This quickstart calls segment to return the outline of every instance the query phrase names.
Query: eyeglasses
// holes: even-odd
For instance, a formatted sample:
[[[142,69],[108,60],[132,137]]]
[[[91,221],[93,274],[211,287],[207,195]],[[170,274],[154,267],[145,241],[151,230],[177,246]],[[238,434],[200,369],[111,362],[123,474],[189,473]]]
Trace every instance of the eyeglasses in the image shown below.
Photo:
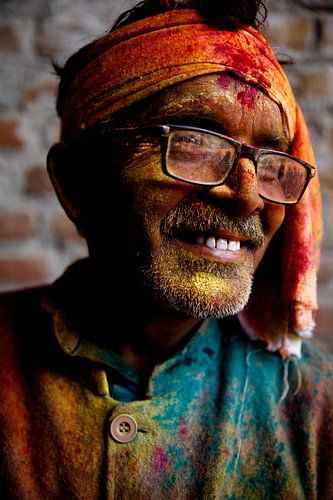
[[[204,186],[213,187],[221,185],[225,182],[240,158],[245,157],[253,161],[257,177],[259,195],[264,199],[276,203],[287,205],[298,203],[311,179],[315,174],[316,168],[302,160],[286,153],[273,150],[256,148],[242,143],[222,134],[196,127],[166,124],[148,127],[113,129],[112,132],[124,133],[137,131],[140,135],[144,132],[161,135],[162,143],[162,168],[164,173],[172,178],[193,184]]]

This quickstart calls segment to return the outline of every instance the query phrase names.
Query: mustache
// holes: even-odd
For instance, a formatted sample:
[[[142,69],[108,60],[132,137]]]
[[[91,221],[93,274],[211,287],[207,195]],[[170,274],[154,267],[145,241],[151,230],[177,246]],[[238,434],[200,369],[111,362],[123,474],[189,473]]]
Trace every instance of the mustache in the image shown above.
[[[225,230],[226,232],[234,234],[247,240],[255,247],[261,246],[264,242],[265,238],[261,222],[258,215],[240,216],[230,216],[226,214],[218,207],[198,201],[186,199],[181,202],[163,217],[161,224],[161,233],[170,238],[186,233],[211,233],[215,230]]]

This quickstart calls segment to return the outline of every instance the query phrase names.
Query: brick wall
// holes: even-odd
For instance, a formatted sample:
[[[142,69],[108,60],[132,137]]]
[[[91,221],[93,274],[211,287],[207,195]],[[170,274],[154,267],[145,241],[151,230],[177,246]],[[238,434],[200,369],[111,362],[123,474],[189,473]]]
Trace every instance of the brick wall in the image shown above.
[[[58,122],[54,109],[57,82],[50,63],[52,58],[61,64],[77,49],[104,32],[118,14],[135,3],[127,0],[3,0],[0,4],[0,270],[0,290],[7,290],[53,280],[71,262],[87,253],[85,244],[65,216],[56,199],[45,170],[45,157],[49,147],[58,138]],[[293,57],[297,64],[285,67],[296,94],[303,108],[309,124],[320,171],[323,191],[325,230],[321,271],[319,275],[319,298],[321,309],[318,320],[318,332],[326,339],[333,326],[333,269],[332,262],[333,240],[333,170],[331,166],[333,151],[333,8],[331,0],[311,0],[316,9],[307,10],[294,4],[291,0],[272,1],[268,4],[269,26],[265,33],[273,46]],[[331,1],[331,10],[319,8]]]

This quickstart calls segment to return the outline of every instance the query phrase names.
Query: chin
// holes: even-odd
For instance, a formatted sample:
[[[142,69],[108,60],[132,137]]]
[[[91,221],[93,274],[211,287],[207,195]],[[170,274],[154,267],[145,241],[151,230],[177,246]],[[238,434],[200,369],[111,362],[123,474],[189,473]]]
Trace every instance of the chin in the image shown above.
[[[193,258],[193,254],[174,252],[169,249],[168,253],[163,251],[151,259],[147,259],[145,263],[140,266],[139,279],[148,294],[154,302],[167,311],[181,313],[187,317],[202,318],[221,318],[234,315],[241,311],[247,304],[251,292],[253,276],[253,264],[244,262],[240,265],[227,265],[200,258]]]

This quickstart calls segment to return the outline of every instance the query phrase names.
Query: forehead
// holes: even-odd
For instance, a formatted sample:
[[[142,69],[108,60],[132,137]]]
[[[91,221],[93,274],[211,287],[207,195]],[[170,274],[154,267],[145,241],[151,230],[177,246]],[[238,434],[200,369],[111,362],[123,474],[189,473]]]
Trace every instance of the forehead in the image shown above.
[[[137,108],[131,118],[132,123],[139,118],[140,122],[133,125],[140,126],[144,124],[174,122],[179,123],[183,122],[195,125],[208,125],[228,135],[239,136],[250,133],[255,136],[282,136],[288,141],[283,120],[279,106],[257,87],[248,84],[226,73],[201,76],[172,86],[152,96],[141,103]]]

